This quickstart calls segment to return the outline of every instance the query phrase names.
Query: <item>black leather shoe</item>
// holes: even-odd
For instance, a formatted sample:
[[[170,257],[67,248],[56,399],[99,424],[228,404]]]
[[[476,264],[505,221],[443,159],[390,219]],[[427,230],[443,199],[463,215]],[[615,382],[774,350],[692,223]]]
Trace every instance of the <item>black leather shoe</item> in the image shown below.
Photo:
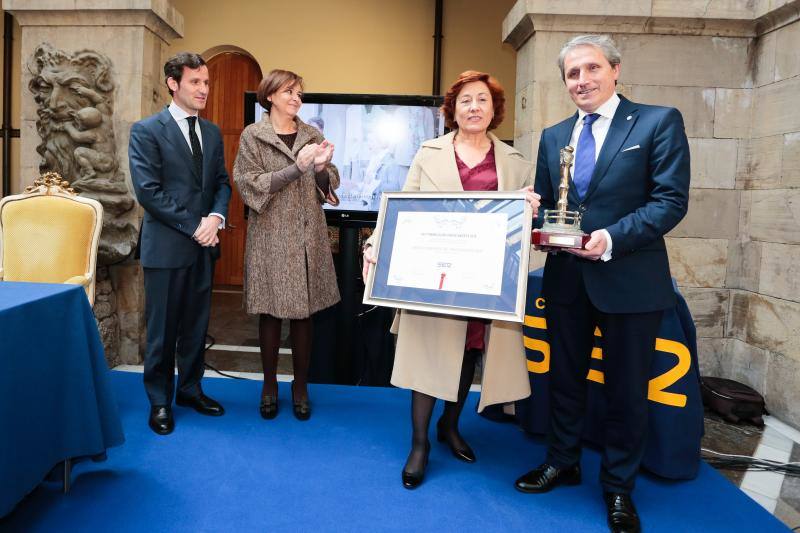
[[[170,407],[164,406],[152,406],[150,412],[148,423],[150,428],[156,433],[160,435],[166,435],[171,433],[174,429],[174,421]]]
[[[294,389],[294,380],[291,386],[292,393],[293,411],[294,415],[298,420],[305,421],[309,419],[311,415],[311,408],[310,403],[308,397],[303,398],[299,399],[299,400],[295,398]]]
[[[261,417],[265,419],[273,419],[277,416],[278,412],[278,401],[277,396],[265,395],[267,396],[262,396],[259,409]]]
[[[221,416],[225,413],[224,409],[220,403],[200,392],[197,396],[187,397],[176,396],[175,403],[180,406],[189,407],[201,414],[211,416]]]
[[[629,494],[621,493],[613,493],[607,492],[603,494],[607,510],[607,523],[612,533],[639,533],[641,530],[640,521],[636,510],[632,500]]]
[[[515,481],[515,486],[519,491],[527,493],[542,493],[547,492],[560,485],[577,485],[581,483],[581,477],[580,466],[576,465],[572,467],[560,469],[546,463],[544,463],[537,468],[527,473]]]
[[[425,471],[428,461],[430,449],[430,444],[426,444],[425,454],[422,468],[418,471],[409,472],[404,468],[402,472],[402,481],[404,488],[412,490],[421,485],[424,479]]]
[[[453,443],[447,439],[443,428],[444,428],[441,418],[437,423],[437,441],[445,443],[445,441],[454,457],[468,463],[473,463],[476,461],[476,457],[473,451],[465,441],[463,448],[456,448]]]

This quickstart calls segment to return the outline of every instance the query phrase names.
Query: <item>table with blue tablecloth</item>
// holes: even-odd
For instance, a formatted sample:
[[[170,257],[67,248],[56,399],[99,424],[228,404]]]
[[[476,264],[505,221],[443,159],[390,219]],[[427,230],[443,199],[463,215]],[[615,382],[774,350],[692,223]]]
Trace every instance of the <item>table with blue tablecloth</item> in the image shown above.
[[[95,319],[83,288],[75,285],[0,282],[0,480],[0,517],[8,514],[21,499],[35,488],[56,465],[66,460],[102,456],[108,448],[122,444],[124,439],[121,423],[109,380],[109,373]]]
[[[648,440],[642,467],[658,475],[672,479],[691,479],[697,474],[700,456],[700,442],[703,432],[703,409],[700,391],[695,328],[686,302],[676,289],[677,304],[674,308],[666,310],[656,342],[648,396],[649,400]],[[545,312],[546,300],[541,297],[542,269],[530,272],[528,280],[524,337],[532,395],[528,399],[515,403],[516,419],[527,432],[546,435],[549,416],[549,385],[550,349],[547,339]],[[584,437],[589,443],[601,443],[606,399],[603,394],[602,343],[601,332],[596,331],[591,367],[587,376],[588,390]]]

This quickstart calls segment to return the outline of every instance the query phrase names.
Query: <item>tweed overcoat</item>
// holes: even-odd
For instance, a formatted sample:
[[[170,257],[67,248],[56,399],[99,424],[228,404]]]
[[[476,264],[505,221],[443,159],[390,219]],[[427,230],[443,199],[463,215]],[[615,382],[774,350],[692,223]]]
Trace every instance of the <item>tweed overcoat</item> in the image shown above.
[[[448,401],[456,401],[464,353],[468,320],[464,318],[402,310],[396,315],[392,330],[398,336],[391,383],[396,386],[411,389]],[[478,411],[488,405],[518,400],[531,395],[521,324],[494,320],[487,328],[487,339],[483,370],[482,389]],[[433,191],[450,192],[463,190],[456,163],[453,142],[456,131],[423,143],[410,168],[403,191]],[[489,133],[494,147],[499,190],[518,190],[533,183],[534,166],[517,151]]]
[[[318,197],[313,166],[299,177],[274,193],[269,193],[272,174],[293,164],[301,148],[311,142],[320,143],[324,138],[319,131],[296,118],[297,134],[292,151],[278,138],[267,114],[261,120],[245,128],[241,136],[239,148],[233,170],[233,179],[244,202],[250,209],[248,220],[244,273],[245,307],[248,313],[264,313],[280,318],[301,319],[337,303],[340,299],[327,231],[326,220]],[[330,164],[326,167],[333,190],[339,186],[339,176],[336,167]]]

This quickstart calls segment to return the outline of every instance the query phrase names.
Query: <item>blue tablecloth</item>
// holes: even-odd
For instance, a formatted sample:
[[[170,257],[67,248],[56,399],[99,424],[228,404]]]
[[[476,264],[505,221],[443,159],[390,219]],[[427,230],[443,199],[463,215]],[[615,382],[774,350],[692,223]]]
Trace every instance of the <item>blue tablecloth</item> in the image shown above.
[[[101,455],[108,448],[124,443],[124,437],[116,403],[112,395],[103,348],[93,314],[83,289],[79,286],[12,282],[0,282],[0,517],[8,514],[19,501],[39,484],[52,468],[65,459]]]
[[[647,470],[669,479],[691,479],[697,475],[700,457],[700,442],[703,432],[703,408],[700,392],[695,327],[685,301],[676,288],[677,306],[665,312],[656,344],[648,396],[650,401],[648,441],[642,465]],[[528,281],[524,335],[532,393],[531,398],[516,403],[516,416],[521,426],[531,433],[546,434],[549,416],[549,371],[550,349],[548,344],[544,308],[546,302],[541,298],[542,268],[530,273]],[[587,442],[601,443],[605,408],[602,368],[602,338],[596,335],[590,373],[587,377],[589,387],[584,432]]]

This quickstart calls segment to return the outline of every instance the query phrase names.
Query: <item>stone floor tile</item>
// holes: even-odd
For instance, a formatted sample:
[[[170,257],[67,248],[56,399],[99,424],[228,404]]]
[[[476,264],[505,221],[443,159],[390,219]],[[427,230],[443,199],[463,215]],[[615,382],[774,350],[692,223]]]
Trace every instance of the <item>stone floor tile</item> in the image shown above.
[[[783,499],[779,499],[776,504],[774,515],[780,520],[789,528],[794,531],[800,529],[800,511],[797,507],[790,504]]]
[[[765,427],[761,442],[761,444],[769,446],[772,448],[780,450],[785,452],[790,453],[795,443],[792,440],[781,433],[770,427]]]
[[[781,473],[769,471],[747,471],[739,487],[743,490],[753,491],[768,497],[773,500],[777,500],[781,493],[781,488],[785,476]]]
[[[800,513],[800,477],[796,477],[786,476],[780,494],[780,500],[784,502],[790,507]],[[795,444],[789,459],[790,462],[800,463],[800,444]],[[800,520],[799,522],[795,525],[800,525]]]
[[[777,503],[775,499],[769,497],[754,491],[750,489],[743,488],[742,490],[755,501],[765,509],[771,513],[774,513]]]
[[[705,415],[705,433],[701,443],[702,447],[721,453],[751,456],[755,453],[761,439],[763,429],[749,424],[733,424],[726,422],[714,413],[707,411]],[[739,486],[744,476],[744,472],[728,470],[720,470],[720,472],[733,483]]]

